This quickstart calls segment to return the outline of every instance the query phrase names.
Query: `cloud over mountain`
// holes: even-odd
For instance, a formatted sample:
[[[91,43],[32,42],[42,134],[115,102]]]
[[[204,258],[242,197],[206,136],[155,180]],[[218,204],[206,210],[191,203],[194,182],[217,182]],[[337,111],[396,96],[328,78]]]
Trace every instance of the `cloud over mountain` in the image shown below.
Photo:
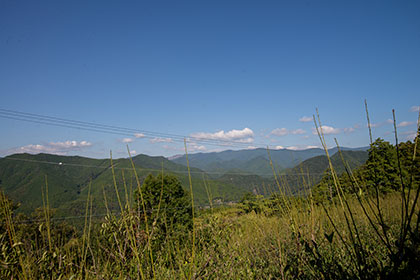
[[[322,128],[322,132],[324,135],[335,134],[339,134],[341,132],[339,128],[335,128],[331,126],[324,125],[320,127],[320,133]],[[315,135],[317,135],[317,131],[314,127],[312,130],[312,133]]]
[[[135,133],[134,136],[136,138],[143,138],[146,136],[142,133]]]
[[[288,134],[296,135],[305,134],[306,132],[306,131],[302,129],[290,130],[289,130],[285,128],[277,128],[273,130],[272,130],[271,134],[277,136],[281,136],[290,135]]]
[[[92,143],[85,141],[79,141],[69,140],[62,142],[50,142],[46,144],[31,144],[23,146],[7,151],[8,154],[19,153],[28,153],[32,154],[45,153],[56,154],[61,155],[65,155],[69,152],[76,151],[86,148],[91,147]]]
[[[319,146],[313,145],[305,145],[307,146],[303,145],[304,146],[300,145],[298,145],[300,146],[290,146],[285,149],[290,150],[295,150],[293,151],[301,150],[312,149],[316,148],[320,148]]]
[[[191,137],[196,139],[199,140],[213,140],[228,141],[246,143],[252,143],[254,140],[254,132],[249,128],[245,128],[241,130],[238,130],[234,129],[227,132],[223,130],[213,133],[199,132],[190,134]]]
[[[172,143],[173,141],[173,139],[171,138],[166,138],[156,137],[149,140],[151,141],[149,142],[154,143]]]

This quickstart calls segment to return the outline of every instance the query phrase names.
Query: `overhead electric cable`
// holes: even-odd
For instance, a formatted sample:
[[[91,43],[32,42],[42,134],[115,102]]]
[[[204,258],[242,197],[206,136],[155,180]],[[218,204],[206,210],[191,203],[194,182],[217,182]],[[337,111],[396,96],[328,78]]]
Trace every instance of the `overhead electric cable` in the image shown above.
[[[49,125],[64,127],[68,128],[85,130],[89,131],[114,134],[133,137],[136,137],[136,133],[142,135],[136,138],[147,138],[151,139],[156,138],[169,138],[173,141],[182,142],[185,138],[191,142],[198,142],[210,145],[234,147],[242,147],[240,148],[248,147],[251,143],[237,140],[216,139],[212,137],[205,137],[189,136],[174,134],[157,132],[145,130],[122,127],[75,120],[61,118],[44,115],[22,112],[12,110],[2,109],[0,107],[0,117],[10,119]],[[260,143],[252,143],[253,145],[258,145],[262,147],[267,145]]]

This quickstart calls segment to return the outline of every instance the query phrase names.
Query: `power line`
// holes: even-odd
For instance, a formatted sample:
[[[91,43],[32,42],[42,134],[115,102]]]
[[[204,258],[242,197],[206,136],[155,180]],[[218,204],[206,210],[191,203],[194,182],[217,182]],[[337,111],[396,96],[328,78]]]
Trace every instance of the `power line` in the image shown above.
[[[217,139],[206,137],[189,136],[151,131],[103,124],[61,118],[44,115],[30,113],[11,110],[0,108],[0,117],[2,118],[35,123],[42,124],[89,131],[103,133],[113,134],[125,136],[136,137],[136,134],[140,134],[138,138],[147,138],[151,139],[158,138],[169,138],[173,141],[178,142],[183,142],[185,138],[191,142],[197,142],[209,145],[235,147],[243,148],[248,146],[252,143],[247,143],[239,140],[233,140]],[[251,144],[266,148],[267,144],[258,143],[253,143]]]

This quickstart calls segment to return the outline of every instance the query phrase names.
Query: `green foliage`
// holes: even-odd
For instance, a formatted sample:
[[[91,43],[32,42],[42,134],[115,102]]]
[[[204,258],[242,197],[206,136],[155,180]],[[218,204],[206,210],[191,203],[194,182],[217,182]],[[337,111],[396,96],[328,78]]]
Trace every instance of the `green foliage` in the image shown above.
[[[37,279],[56,278],[60,275],[70,271],[72,263],[64,255],[63,248],[68,248],[66,244],[76,237],[77,233],[75,228],[65,223],[52,223],[50,226],[51,238],[51,244],[55,244],[50,249],[48,240],[47,227],[42,209],[38,209],[30,216],[15,213],[19,206],[11,201],[0,192],[1,207],[0,216],[0,279],[12,279],[18,274],[20,279],[27,273],[26,268],[26,261],[36,260],[36,265],[30,268],[32,277]],[[51,217],[54,211],[50,210]],[[25,255],[27,259],[23,259]]]
[[[157,232],[156,236],[167,236],[168,234],[172,234],[184,236],[192,227],[192,213],[191,200],[188,194],[183,188],[178,178],[172,175],[164,175],[160,174],[156,176],[150,175],[146,177],[146,178],[141,187],[142,194],[146,213],[148,220],[149,226],[154,226],[154,228]],[[144,211],[140,194],[137,189],[135,193],[137,204],[137,212],[144,216]]]
[[[395,147],[388,142],[378,138],[375,142],[373,142],[369,151],[369,157],[366,163],[360,171],[365,180],[366,186],[368,189],[372,189],[374,186],[378,186],[380,191],[384,193],[389,192],[393,190],[398,190],[400,185],[398,173],[397,156]]]
[[[242,208],[246,214],[247,213],[254,212],[258,214],[263,212],[264,208],[265,208],[263,196],[259,195],[256,195],[250,192],[249,192],[244,195],[240,201],[241,205],[242,203]]]
[[[388,142],[378,138],[371,146],[368,152],[368,158],[365,163],[358,168],[354,170],[349,165],[349,170],[354,178],[351,178],[347,172],[342,172],[339,178],[339,184],[345,193],[373,194],[377,191],[384,194],[401,190],[402,183],[405,187],[413,188],[418,188],[420,176],[420,152],[417,148],[417,156],[414,163],[413,160],[414,143],[410,141],[399,143],[398,147],[400,155],[400,161],[398,162],[396,147]],[[314,198],[317,202],[321,202],[326,199],[330,199],[337,196],[336,190],[330,170],[327,169],[321,181],[313,189]],[[340,174],[340,169],[335,171]]]

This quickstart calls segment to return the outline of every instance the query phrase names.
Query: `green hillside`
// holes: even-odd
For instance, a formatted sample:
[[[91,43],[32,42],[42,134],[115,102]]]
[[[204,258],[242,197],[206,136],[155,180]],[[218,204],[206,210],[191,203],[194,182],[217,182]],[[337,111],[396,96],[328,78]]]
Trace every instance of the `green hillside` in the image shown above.
[[[58,208],[64,203],[75,200],[80,196],[81,192],[91,179],[95,179],[109,167],[109,160],[103,160],[93,159],[75,156],[71,157],[46,154],[31,155],[27,154],[17,154],[0,159],[0,177],[2,189],[14,200],[22,203],[20,209],[26,213],[42,205],[42,201],[41,186],[45,187],[45,175],[48,179],[49,189],[49,195],[52,207]]]
[[[291,189],[293,193],[299,193],[305,188],[311,187],[318,183],[325,174],[329,166],[328,158],[324,155],[320,155],[306,160],[294,167],[286,171],[284,175],[285,181]],[[365,163],[368,158],[368,151],[349,151],[342,151],[343,158],[348,165],[353,170]],[[339,174],[345,172],[345,167],[339,153],[336,153],[331,156],[331,161],[335,171]]]
[[[241,150],[235,151],[231,150],[219,152],[205,153],[198,153],[189,155],[189,160],[190,166],[198,168],[207,172],[217,172],[223,174],[232,169],[239,169],[245,172],[261,176],[270,177],[272,176],[272,170],[270,166],[267,150],[259,148],[261,149],[245,150]],[[324,150],[317,148],[311,148],[313,149],[299,150],[290,150],[286,149],[276,150],[270,150],[270,156],[277,171],[283,171],[293,167],[306,160],[314,157],[324,155]],[[172,159],[172,161],[179,164],[186,165],[185,154]],[[352,149],[350,148],[343,148],[343,150],[356,150],[367,151],[366,147]],[[337,147],[329,150],[330,154],[335,154],[337,151]]]
[[[89,183],[92,182],[91,189],[94,213],[105,213],[104,192],[110,209],[118,211],[119,205],[114,186],[110,159],[94,159],[76,156],[64,156],[45,154],[32,155],[28,154],[16,154],[0,159],[0,187],[14,200],[21,203],[20,211],[27,213],[42,205],[42,188],[45,188],[46,176],[48,180],[50,205],[57,210],[57,215],[83,215],[89,188]],[[251,160],[244,161],[236,166],[237,161],[235,157],[241,153],[230,153],[230,163],[223,165],[231,169],[216,168],[216,162],[212,163],[216,172],[207,174],[199,168],[191,168],[194,198],[196,205],[209,205],[209,194],[212,200],[219,202],[238,201],[246,191],[268,195],[278,190],[272,175],[268,176],[272,171],[268,161],[264,156],[258,156]],[[325,156],[316,156],[302,162],[293,168],[286,169],[276,168],[281,174],[280,183],[287,186],[291,193],[298,193],[305,187],[318,183],[328,166],[328,162]],[[133,161],[141,183],[149,173],[157,174],[161,172],[176,175],[182,183],[184,189],[189,190],[188,172],[187,167],[162,157],[153,157],[145,155],[133,156]],[[115,159],[114,163],[115,177],[122,204],[126,203],[127,198],[132,204],[133,193],[137,187],[136,179],[129,159]],[[365,162],[368,152],[361,151],[342,151],[345,158],[353,169]],[[345,170],[337,153],[331,157],[335,168],[340,172]],[[263,176],[256,175],[251,170],[262,170],[264,165],[268,166]],[[208,193],[205,187],[205,182],[208,188]]]
[[[113,182],[113,177],[109,159],[94,159],[75,156],[64,156],[45,154],[32,155],[28,154],[16,154],[0,159],[0,186],[13,200],[21,203],[20,211],[28,213],[42,205],[42,188],[45,187],[46,175],[48,180],[50,205],[57,210],[57,215],[78,215],[83,213],[88,193],[88,186],[92,181],[91,190],[93,202],[93,212],[98,213],[104,213],[105,209],[104,198],[104,191],[111,210],[118,210],[119,206]],[[212,198],[219,201],[236,201],[254,185],[258,183],[258,178],[251,182],[244,180],[231,181],[222,179],[220,180],[210,177],[201,170],[196,168],[191,168],[194,198],[197,205],[209,204],[208,196],[204,184],[204,177]],[[173,162],[163,157],[152,157],[144,155],[138,155],[132,158],[141,183],[149,173],[156,174],[162,172],[176,175],[182,183],[185,189],[189,190],[188,172],[187,167]],[[115,176],[122,203],[125,203],[127,197],[132,200],[134,190],[138,187],[129,159],[116,159],[114,163]],[[127,196],[124,187],[124,181],[127,191]]]

